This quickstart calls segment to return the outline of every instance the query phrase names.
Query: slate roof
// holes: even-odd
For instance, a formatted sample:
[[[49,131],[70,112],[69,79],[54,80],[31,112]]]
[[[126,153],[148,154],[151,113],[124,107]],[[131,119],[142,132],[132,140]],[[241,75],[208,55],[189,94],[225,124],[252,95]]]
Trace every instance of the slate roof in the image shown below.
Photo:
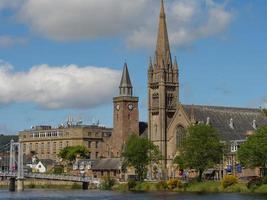
[[[148,136],[148,124],[145,122],[139,122],[139,134],[142,138],[143,137],[147,138]]]
[[[256,131],[253,127],[253,120],[255,120],[257,128],[267,125],[267,118],[261,109],[245,108],[225,107],[213,106],[191,105],[182,105],[189,118],[195,117],[193,118],[198,122],[206,123],[208,117],[211,125],[216,128],[220,135],[222,140],[245,140],[247,133],[251,131]],[[231,118],[233,120],[234,128],[230,128],[230,122]]]
[[[121,80],[120,84],[120,88],[127,87],[125,88],[129,87],[133,87],[132,86],[128,70],[127,64],[125,62],[124,66]]]
[[[99,171],[105,171],[116,170],[120,170],[122,165],[122,162],[120,158],[106,158],[96,161],[92,167],[92,170]]]

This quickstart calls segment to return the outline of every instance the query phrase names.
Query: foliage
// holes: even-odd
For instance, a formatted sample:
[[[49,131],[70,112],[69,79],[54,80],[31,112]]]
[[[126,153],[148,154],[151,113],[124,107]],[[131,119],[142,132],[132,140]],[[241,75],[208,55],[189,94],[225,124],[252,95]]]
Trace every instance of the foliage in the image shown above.
[[[137,184],[135,180],[129,180],[128,183],[128,190],[134,190]]]
[[[184,191],[189,192],[199,192],[216,193],[222,191],[221,185],[220,182],[210,181],[206,181],[204,182],[194,182],[190,183],[186,186],[184,186]]]
[[[220,163],[222,157],[224,146],[220,142],[219,136],[214,128],[209,125],[200,124],[198,125],[193,125],[188,128],[188,135],[183,144],[181,149],[180,156],[174,159],[174,163],[188,168],[197,169],[199,173],[198,181],[201,181],[203,172],[208,168],[212,167],[216,164]]]
[[[132,166],[135,168],[138,178],[139,181],[143,181],[146,175],[147,170],[147,166],[152,162],[157,163],[162,157],[158,148],[158,147],[146,138],[142,138],[136,135],[137,134],[132,134],[128,139],[122,153],[122,155],[124,158],[124,165],[127,166]]]
[[[182,182],[180,180],[176,179],[171,179],[167,181],[168,188],[171,190],[175,189],[176,188],[182,188],[183,186]]]
[[[53,171],[54,174],[63,174],[64,172],[64,167],[60,165],[56,165],[58,166],[54,166]]]
[[[258,177],[256,178],[255,178],[251,180],[247,183],[247,187],[250,189],[254,189],[253,190],[259,186],[261,186],[263,184],[263,180],[259,177]]]
[[[101,183],[100,188],[103,190],[111,190],[112,188],[115,184],[115,179],[113,179],[108,176],[106,177],[104,177]]]
[[[71,189],[76,189],[74,190],[78,189],[82,189],[82,188],[81,184],[75,183],[74,182],[72,186],[71,184]]]
[[[267,184],[267,176],[264,176],[262,179],[262,183],[265,184]]]
[[[238,158],[243,166],[248,167],[260,167],[264,168],[267,163],[267,126],[257,129],[257,130],[255,134],[248,137],[247,141],[242,144],[237,153],[238,157]]]
[[[61,158],[66,161],[70,161],[71,162],[75,160],[78,154],[81,158],[87,158],[88,156],[88,149],[86,147],[82,146],[68,146],[70,147],[66,147],[61,150],[58,155]]]
[[[223,188],[226,188],[230,186],[234,185],[238,183],[238,180],[236,176],[230,175],[226,175],[228,176],[223,177],[222,184]]]
[[[263,109],[263,111],[267,117],[267,109]]]
[[[168,183],[167,185],[166,181],[159,181],[156,185],[157,190],[161,191],[169,189],[168,188]]]

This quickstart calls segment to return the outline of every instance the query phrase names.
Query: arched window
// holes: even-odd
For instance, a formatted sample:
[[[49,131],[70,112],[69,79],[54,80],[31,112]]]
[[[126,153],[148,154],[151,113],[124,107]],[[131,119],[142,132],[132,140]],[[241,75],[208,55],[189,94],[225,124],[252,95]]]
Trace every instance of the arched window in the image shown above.
[[[185,128],[181,126],[177,126],[176,131],[176,144],[177,148],[181,148],[186,137],[186,132]]]

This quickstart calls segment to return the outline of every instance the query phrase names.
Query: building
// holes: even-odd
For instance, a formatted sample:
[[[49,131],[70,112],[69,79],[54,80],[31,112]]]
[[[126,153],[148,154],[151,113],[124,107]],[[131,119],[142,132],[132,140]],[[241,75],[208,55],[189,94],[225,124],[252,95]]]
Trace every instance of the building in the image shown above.
[[[24,130],[19,133],[20,140],[23,147],[23,153],[26,155],[32,154],[36,154],[39,159],[47,159],[58,160],[58,154],[64,147],[80,145],[88,147],[89,151],[89,155],[88,155],[90,159],[98,159],[102,157],[107,157],[110,150],[107,141],[110,137],[112,133],[112,129],[104,127],[97,125],[69,125],[65,126],[62,126],[55,128],[50,127],[52,126],[36,126],[29,130]]]
[[[112,148],[111,153],[111,157],[120,157],[121,152],[124,144],[130,134],[139,134],[139,116],[138,101],[138,97],[133,97],[133,89],[130,78],[128,70],[127,64],[125,63],[119,88],[119,96],[113,98],[113,130],[111,140],[111,144]]]
[[[161,164],[161,176],[165,177],[173,174],[172,161],[177,154],[186,135],[186,129],[189,125],[203,123],[212,125],[218,132],[222,141],[229,144],[229,152],[224,161],[225,169],[231,165],[232,169],[236,167],[237,161],[235,157],[235,153],[241,143],[245,141],[248,136],[254,133],[257,128],[267,125],[267,119],[262,109],[239,108],[212,106],[190,105],[185,105],[179,102],[179,81],[178,72],[179,68],[176,59],[172,60],[167,28],[166,17],[163,0],[161,0],[161,7],[160,11],[158,35],[156,49],[153,62],[151,58],[148,68],[148,137],[154,144],[158,145],[160,150],[163,154],[164,158]]]

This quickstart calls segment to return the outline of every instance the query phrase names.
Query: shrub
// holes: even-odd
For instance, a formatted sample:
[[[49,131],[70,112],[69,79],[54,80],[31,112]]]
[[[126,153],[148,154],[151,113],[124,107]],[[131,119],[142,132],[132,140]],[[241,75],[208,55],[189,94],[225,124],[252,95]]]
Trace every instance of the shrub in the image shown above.
[[[263,183],[263,181],[260,177],[256,177],[258,178],[255,178],[251,180],[247,183],[247,187],[250,189],[255,189],[257,187],[262,185]]]
[[[100,188],[103,190],[111,190],[112,188],[115,184],[115,180],[110,178],[111,177],[104,177],[101,183]]]
[[[137,184],[135,180],[129,180],[128,183],[128,189],[130,190],[134,190]]]
[[[157,183],[156,186],[157,190],[164,190],[168,189],[168,185],[165,181],[161,181]]]
[[[182,182],[180,180],[176,179],[171,179],[167,181],[168,188],[172,190],[176,188],[182,188],[183,186]]]
[[[267,184],[267,176],[264,176],[262,179],[262,184]]]
[[[236,177],[232,175],[228,175],[224,177],[222,181],[222,184],[223,188],[226,188],[230,186],[234,185],[238,183],[238,181],[237,177]]]

